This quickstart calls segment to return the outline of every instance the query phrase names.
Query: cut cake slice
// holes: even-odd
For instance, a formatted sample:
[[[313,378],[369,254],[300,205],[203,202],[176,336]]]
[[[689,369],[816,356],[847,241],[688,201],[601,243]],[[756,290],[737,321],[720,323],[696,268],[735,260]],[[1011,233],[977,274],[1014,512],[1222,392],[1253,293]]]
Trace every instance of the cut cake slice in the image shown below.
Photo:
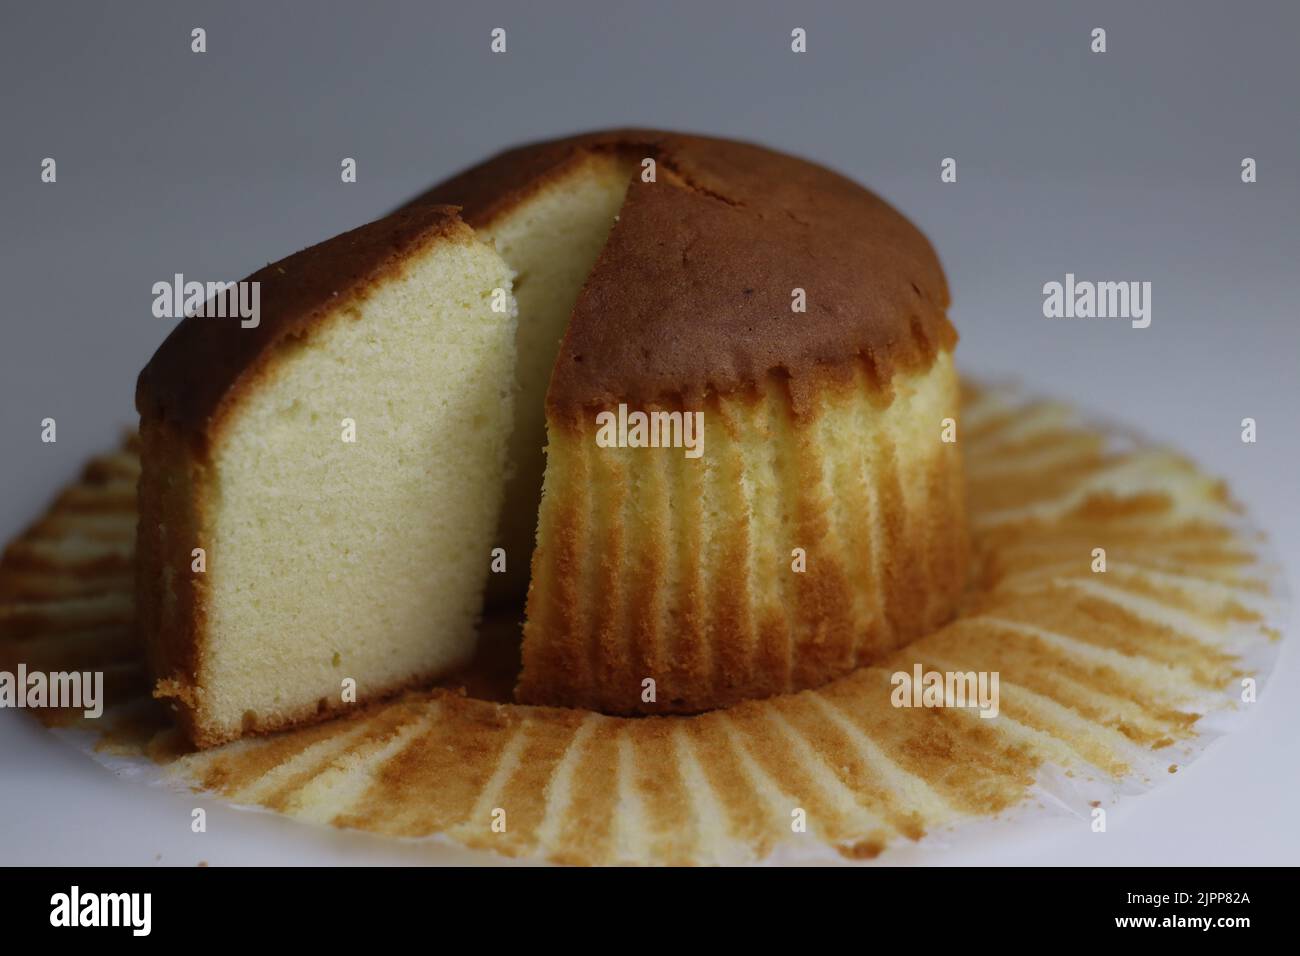
[[[141,374],[137,389],[142,442],[137,600],[139,624],[158,681],[155,694],[172,700],[191,739],[200,747],[305,721],[437,676],[469,660],[499,514],[511,423],[516,324],[509,266],[447,207],[430,206],[395,213],[267,266],[247,280],[260,283],[260,315],[254,328],[228,318],[188,317],[173,331]]]

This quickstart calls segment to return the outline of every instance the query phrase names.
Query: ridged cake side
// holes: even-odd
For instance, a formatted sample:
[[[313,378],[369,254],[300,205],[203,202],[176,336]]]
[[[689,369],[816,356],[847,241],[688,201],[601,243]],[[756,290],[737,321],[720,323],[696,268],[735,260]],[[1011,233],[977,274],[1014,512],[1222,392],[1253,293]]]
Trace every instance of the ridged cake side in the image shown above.
[[[525,628],[522,674],[515,694],[521,702],[581,707],[617,714],[694,712],[823,684],[941,625],[954,615],[966,580],[967,540],[959,442],[943,442],[944,420],[958,418],[958,385],[949,351],[939,351],[927,372],[899,374],[883,387],[869,363],[838,369],[813,389],[773,375],[752,392],[711,397],[705,404],[703,456],[689,459],[681,448],[614,448],[598,446],[595,413],[548,423],[548,460]],[[795,571],[796,549],[804,549],[804,571]],[[647,678],[655,680],[653,702],[645,694]]]

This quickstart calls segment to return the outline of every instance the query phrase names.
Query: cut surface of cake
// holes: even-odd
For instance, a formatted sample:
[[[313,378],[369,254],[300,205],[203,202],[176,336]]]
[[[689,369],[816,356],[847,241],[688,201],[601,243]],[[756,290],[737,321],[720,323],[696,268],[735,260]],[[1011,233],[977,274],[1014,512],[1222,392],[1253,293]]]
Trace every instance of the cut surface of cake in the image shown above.
[[[633,159],[617,151],[575,151],[528,183],[529,188],[511,192],[487,164],[447,181],[419,201],[463,205],[462,214],[482,239],[491,243],[515,271],[514,291],[519,311],[516,376],[518,390],[509,452],[510,471],[497,543],[505,552],[505,571],[489,577],[488,594],[490,603],[522,602],[526,595],[542,485],[546,437],[544,400],[558,350],[576,299],[616,219],[633,172]]]
[[[231,319],[189,316],[175,329],[140,376],[137,391],[142,443],[137,603],[140,625],[158,683],[155,695],[171,698],[192,741],[201,746],[306,720],[436,677],[470,658],[500,505],[511,422],[515,327],[509,266],[448,208],[431,206],[394,214],[272,264],[248,279],[260,283],[260,322],[250,329]]]

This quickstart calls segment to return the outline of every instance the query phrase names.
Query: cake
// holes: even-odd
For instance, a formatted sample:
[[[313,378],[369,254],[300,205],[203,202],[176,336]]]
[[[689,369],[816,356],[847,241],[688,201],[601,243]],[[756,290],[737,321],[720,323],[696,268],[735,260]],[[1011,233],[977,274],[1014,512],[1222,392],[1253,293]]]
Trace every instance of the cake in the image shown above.
[[[929,631],[953,616],[965,584],[967,543],[947,284],[923,234],[874,194],[826,168],[750,144],[657,131],[623,130],[572,137],[511,150],[456,176],[367,227],[263,270],[263,326],[249,331],[186,318],[141,375],[142,459],[139,604],[160,693],[174,700],[199,746],[332,713],[341,676],[355,676],[361,700],[442,675],[469,657],[486,574],[489,605],[526,601],[518,701],[625,714],[691,713],[823,684]],[[402,437],[359,465],[307,426],[313,411],[331,434],[354,405]],[[519,322],[486,309],[493,288],[514,296]],[[207,573],[188,573],[193,541],[213,545]],[[270,467],[276,494],[261,494]]]
[[[141,437],[136,615],[160,696],[172,702],[191,741],[204,746],[317,718],[462,666],[471,655],[500,507],[510,425],[516,324],[508,265],[447,207],[429,206],[392,215],[273,263],[246,280],[260,283],[260,314],[255,325],[228,318],[190,316],[177,325],[139,376],[136,395]]]
[[[519,396],[515,448],[540,448],[537,408],[545,408],[546,467],[524,630],[518,700],[623,714],[693,712],[824,683],[932,629],[953,616],[965,582],[966,532],[957,422],[958,399],[946,281],[929,242],[912,224],[874,194],[823,167],[752,145],[689,135],[630,130],[586,135],[509,151],[429,191],[419,202],[455,203],[476,232],[518,237],[500,250],[519,275],[520,351],[551,375],[530,374]],[[548,283],[556,238],[548,228],[529,233],[539,206],[563,195],[619,218],[589,226],[602,249],[579,291],[564,255],[555,269],[564,275],[544,309],[528,299],[529,283]],[[703,454],[691,459],[679,449],[604,447],[597,443],[599,415],[620,409],[703,415]],[[530,466],[507,494],[506,513],[531,518],[536,470]],[[799,289],[807,311],[794,310]]]

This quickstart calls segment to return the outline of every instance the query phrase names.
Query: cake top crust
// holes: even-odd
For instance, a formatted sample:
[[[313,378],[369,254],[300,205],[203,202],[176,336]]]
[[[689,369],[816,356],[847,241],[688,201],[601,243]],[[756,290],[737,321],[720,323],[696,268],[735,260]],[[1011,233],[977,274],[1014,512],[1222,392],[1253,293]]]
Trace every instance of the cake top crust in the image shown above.
[[[949,292],[937,256],[922,232],[874,193],[822,166],[751,144],[672,132],[628,129],[585,134],[511,149],[436,186],[392,214],[272,263],[247,278],[260,283],[260,322],[255,328],[241,328],[238,319],[187,317],[176,326],[138,377],[135,403],[142,416],[170,422],[202,442],[223,410],[279,347],[300,339],[320,319],[359,300],[434,238],[475,241],[471,227],[483,229],[553,183],[578,174],[594,154],[623,156],[634,170],[621,214],[576,302],[548,390],[547,407],[552,417],[572,417],[619,403],[699,406],[709,395],[751,390],[769,374],[786,377],[796,398],[824,377],[865,361],[884,392],[897,369],[927,368],[938,350],[952,348],[957,336],[946,316]],[[642,180],[642,159],[655,159],[655,182]],[[792,310],[797,289],[804,291],[806,312]]]
[[[551,417],[569,417],[619,403],[700,405],[709,395],[749,390],[770,374],[788,378],[793,391],[864,361],[884,391],[898,368],[927,368],[938,350],[953,348],[957,336],[947,318],[948,288],[939,260],[925,236],[893,207],[860,185],[822,166],[748,143],[678,133],[629,129],[592,133],[511,149],[438,185],[412,202],[456,204],[471,227],[486,227],[553,181],[579,173],[585,156],[611,151],[631,160],[634,171],[624,207],[576,303],[546,398]],[[642,160],[655,159],[655,182],[643,181]],[[797,288],[804,291],[806,312],[793,311]]]
[[[203,448],[230,400],[252,381],[264,364],[281,348],[290,347],[326,316],[353,307],[384,280],[399,274],[408,261],[435,241],[477,242],[473,232],[451,207],[432,205],[407,209],[349,231],[270,264],[243,280],[259,282],[259,324],[243,328],[238,318],[187,316],[172,330],[138,377],[135,398],[137,410],[146,419],[168,422]]]

